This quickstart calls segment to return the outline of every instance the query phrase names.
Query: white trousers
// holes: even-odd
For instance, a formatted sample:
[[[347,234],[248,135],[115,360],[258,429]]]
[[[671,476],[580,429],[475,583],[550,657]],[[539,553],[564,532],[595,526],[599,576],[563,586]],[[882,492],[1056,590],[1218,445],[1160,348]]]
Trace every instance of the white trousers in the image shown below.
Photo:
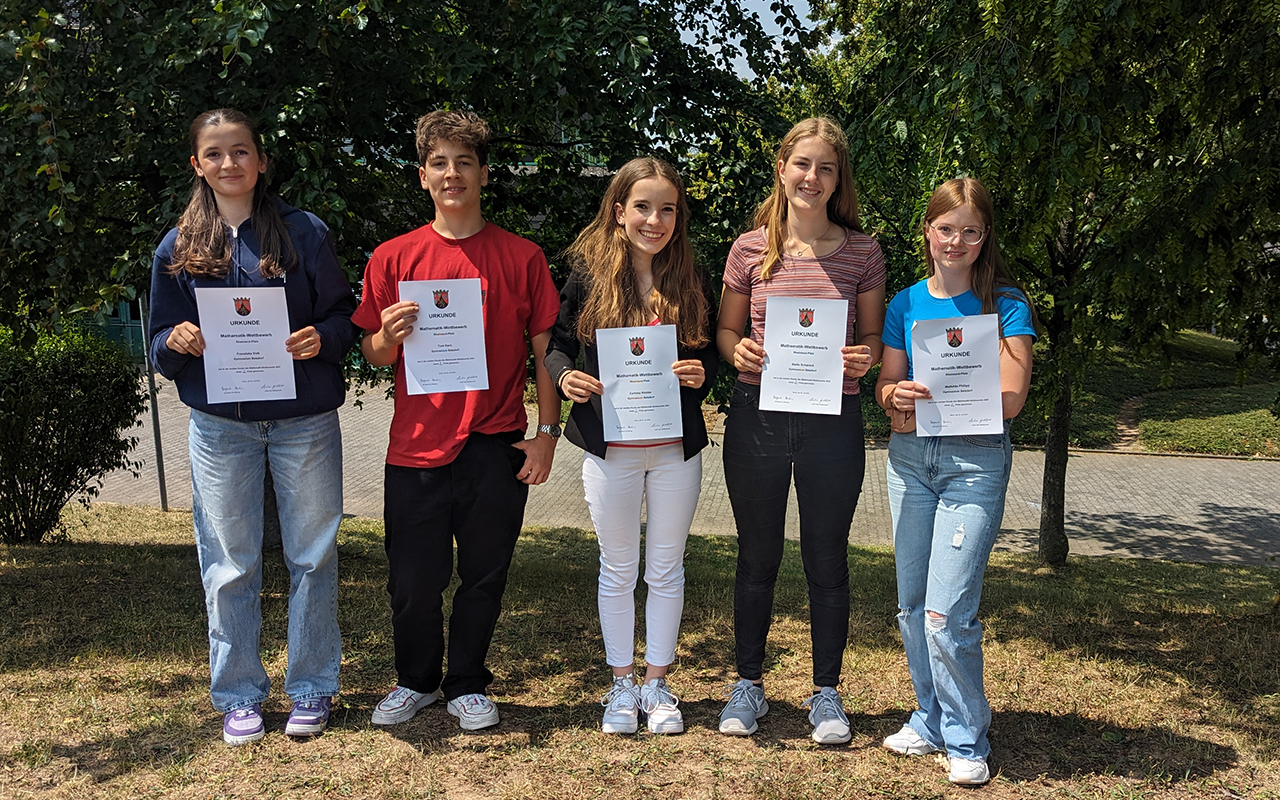
[[[635,591],[639,577],[641,535],[640,524],[642,498],[647,503],[644,576],[648,589],[646,608],[646,664],[663,667],[673,662],[683,607],[685,574],[683,565],[684,551],[702,483],[701,453],[685,462],[682,443],[678,443],[646,448],[609,447],[605,460],[586,452],[582,471],[585,496],[601,550],[597,600],[608,665],[626,668],[634,663],[635,623]]]

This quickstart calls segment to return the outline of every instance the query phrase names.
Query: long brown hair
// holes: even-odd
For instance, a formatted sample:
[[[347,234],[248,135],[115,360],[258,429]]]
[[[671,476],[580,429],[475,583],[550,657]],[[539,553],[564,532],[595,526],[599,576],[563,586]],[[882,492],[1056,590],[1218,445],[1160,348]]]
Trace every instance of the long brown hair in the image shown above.
[[[171,274],[186,273],[193,276],[221,278],[227,274],[231,263],[231,242],[226,225],[220,216],[213,190],[204,178],[193,174],[190,200],[179,221],[173,259],[168,268]],[[268,189],[270,172],[258,176],[254,189],[251,217],[254,231],[260,246],[259,269],[263,277],[274,278],[293,270],[297,263],[297,255],[284,223],[275,205],[274,196]],[[198,159],[199,136],[204,130],[221,125],[233,125],[245,128],[250,134],[259,158],[266,159],[260,135],[247,115],[232,109],[217,109],[205,112],[196,117],[189,129],[189,144],[192,155]]]
[[[754,217],[753,228],[764,226],[766,230],[767,247],[763,261],[761,277],[765,280],[769,279],[775,266],[780,263],[787,234],[788,205],[778,167],[779,162],[786,164],[800,140],[815,136],[830,145],[835,152],[839,176],[838,184],[827,203],[827,217],[832,222],[862,234],[863,230],[859,217],[858,201],[849,158],[848,140],[841,127],[828,117],[812,117],[800,121],[783,137],[773,164],[774,187],[772,192],[759,206]]]
[[[997,297],[1005,297],[1029,304],[1034,326],[1038,318],[1026,292],[1013,278],[1007,268],[999,246],[993,201],[986,187],[976,178],[957,178],[944,183],[933,192],[926,208],[921,230],[924,241],[925,256],[928,268],[927,277],[932,277],[937,269],[928,242],[929,225],[933,220],[955,209],[966,205],[972,208],[982,220],[987,229],[987,235],[981,243],[981,250],[971,271],[971,289],[981,303],[981,314],[998,313]],[[1001,323],[1002,345],[1007,346],[1003,341],[1003,328]]]
[[[981,300],[982,314],[997,313],[997,296],[1004,296],[1027,302],[1026,294],[1009,273],[999,247],[993,202],[987,188],[976,178],[957,178],[944,183],[933,192],[926,208],[921,230],[924,241],[925,256],[928,268],[927,277],[932,277],[937,269],[928,244],[929,225],[940,216],[962,206],[969,206],[979,215],[987,229],[987,235],[981,244],[981,250],[973,266],[971,276],[972,292]]]
[[[668,182],[677,189],[677,217],[670,241],[652,260],[653,288],[649,301],[655,316],[663,323],[676,325],[678,341],[687,347],[698,347],[708,343],[711,311],[702,289],[702,278],[697,267],[687,232],[688,208],[684,186],[675,168],[656,158],[643,157],[631,160],[615,174],[601,200],[597,214],[566,251],[566,255],[591,286],[587,299],[580,310],[576,325],[577,338],[584,343],[594,342],[596,329],[603,328],[641,326],[649,323],[634,271],[631,266],[630,247],[625,228],[616,221],[615,204],[625,206],[634,185],[641,180],[656,177]]]

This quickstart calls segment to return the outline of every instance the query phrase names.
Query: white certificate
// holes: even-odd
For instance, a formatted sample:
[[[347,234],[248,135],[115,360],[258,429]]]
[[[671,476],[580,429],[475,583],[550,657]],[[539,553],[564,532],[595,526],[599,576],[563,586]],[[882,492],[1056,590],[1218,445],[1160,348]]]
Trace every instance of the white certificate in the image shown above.
[[[766,303],[764,346],[766,357],[761,377],[760,409],[767,410],[839,415],[842,409],[843,363],[841,349],[846,343],[848,300],[778,297],[768,297]]]
[[[600,377],[604,390],[602,402],[605,441],[627,441],[683,437],[678,380],[671,366],[678,359],[675,325],[660,325],[603,329],[596,330]]]
[[[290,333],[285,291],[282,287],[253,288],[196,288],[195,292],[201,333],[205,342],[203,357],[208,403],[296,399],[296,390],[293,360],[285,345]]]
[[[913,324],[911,338],[913,380],[927,387],[932,395],[932,400],[916,400],[916,436],[933,436],[1003,433],[1003,422],[999,357],[999,319],[997,313],[953,318],[917,321]]]
[[[481,282],[479,278],[398,282],[399,300],[416,302],[420,308],[413,330],[402,342],[408,393],[412,395],[489,389],[483,319]]]

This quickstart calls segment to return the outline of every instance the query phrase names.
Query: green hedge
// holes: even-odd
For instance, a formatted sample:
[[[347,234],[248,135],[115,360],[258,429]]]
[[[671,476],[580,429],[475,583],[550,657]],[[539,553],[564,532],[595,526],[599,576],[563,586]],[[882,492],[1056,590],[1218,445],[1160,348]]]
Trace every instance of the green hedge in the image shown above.
[[[61,510],[76,494],[96,495],[103,475],[116,468],[137,466],[127,458],[137,439],[123,436],[144,409],[146,398],[138,370],[122,347],[74,329],[57,336],[43,335],[32,348],[18,346],[9,330],[0,329],[0,540],[9,543],[39,543],[58,528]]]

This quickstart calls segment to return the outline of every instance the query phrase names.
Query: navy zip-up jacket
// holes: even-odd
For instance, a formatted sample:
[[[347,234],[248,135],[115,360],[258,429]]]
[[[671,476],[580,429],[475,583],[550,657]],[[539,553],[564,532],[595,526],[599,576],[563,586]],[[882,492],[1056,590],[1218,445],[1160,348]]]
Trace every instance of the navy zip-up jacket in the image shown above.
[[[176,383],[180,398],[189,407],[221,417],[257,421],[288,418],[326,412],[340,407],[346,398],[341,363],[359,333],[350,320],[356,306],[354,295],[339,265],[334,244],[326,225],[313,215],[274,200],[299,258],[295,268],[283,276],[266,280],[258,269],[260,247],[250,218],[241,224],[232,242],[230,268],[224,278],[192,277],[184,272],[174,276],[168,270],[177,236],[177,228],[170,230],[157,248],[153,264],[149,334],[151,358],[161,374]],[[203,358],[171,351],[165,342],[174,326],[186,320],[200,326],[194,290],[198,287],[263,287],[284,286],[291,332],[313,325],[321,337],[321,348],[314,358],[293,362],[297,399],[210,404],[207,399]]]

